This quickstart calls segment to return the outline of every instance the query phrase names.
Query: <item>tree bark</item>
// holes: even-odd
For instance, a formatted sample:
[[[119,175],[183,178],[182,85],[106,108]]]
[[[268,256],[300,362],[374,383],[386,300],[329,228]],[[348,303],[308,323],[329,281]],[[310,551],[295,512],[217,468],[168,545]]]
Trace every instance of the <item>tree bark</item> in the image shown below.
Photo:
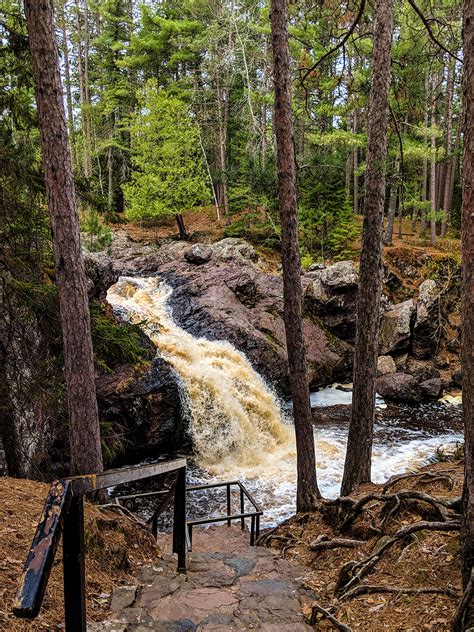
[[[281,227],[282,258],[284,293],[284,315],[290,382],[293,400],[293,410],[295,425],[297,456],[297,511],[311,510],[320,494],[317,484],[314,440],[312,424],[302,319],[302,300],[301,269],[298,238],[298,219],[296,177],[296,163],[294,133],[291,104],[291,81],[288,36],[288,11],[287,0],[271,0],[271,20],[274,74],[275,104],[275,129],[277,148],[277,161],[278,187]]]
[[[360,264],[360,280],[357,310],[357,325],[354,361],[354,381],[351,419],[341,492],[343,496],[350,494],[359,484],[370,481],[375,405],[375,385],[377,369],[378,344],[380,325],[381,265],[387,146],[387,129],[391,55],[391,42],[393,26],[393,0],[377,0],[374,30],[374,50],[372,58],[372,77],[369,106],[364,208],[364,218]]]
[[[397,200],[399,184],[398,176],[399,170],[399,163],[397,159],[394,164],[394,171],[390,186],[390,194],[387,218],[387,225],[384,240],[384,245],[390,246],[392,243],[393,232],[395,219],[397,206]]]
[[[430,167],[430,197],[431,207],[430,230],[430,237],[432,246],[436,245],[436,216],[437,206],[436,195],[437,191],[436,187],[437,181],[436,174],[437,176],[436,151],[436,137],[434,131],[436,123],[436,113],[435,92],[434,81],[433,81],[431,93],[432,100],[431,119],[431,127],[432,131],[431,138],[431,151],[432,153]]]
[[[427,210],[425,204],[428,199],[428,160],[426,155],[423,159],[422,182],[422,200],[423,206],[421,211],[420,226],[419,237],[423,238],[426,232],[427,218]],[[429,89],[429,82],[428,75],[425,76],[425,96],[426,102],[428,101]],[[424,115],[424,128],[427,129],[428,125],[428,119],[429,115],[428,110],[428,105],[426,105]]]
[[[77,57],[80,99],[81,105],[81,116],[83,139],[83,164],[84,174],[87,178],[92,176],[92,162],[91,151],[92,145],[90,121],[90,109],[88,77],[88,56],[89,52],[88,41],[88,33],[84,39],[84,49],[82,39],[83,39],[81,23],[81,13],[79,0],[76,0],[76,23],[78,44],[77,49]]]
[[[63,100],[58,52],[54,34],[52,0],[24,0],[39,122],[47,198],[51,224],[64,349],[65,373],[68,400],[71,467],[71,474],[80,474],[103,471],[102,460],[98,411],[96,396],[94,366],[85,272],[80,240],[80,233]]]
[[[61,45],[64,62],[65,83],[66,91],[67,115],[69,134],[69,138],[71,154],[71,159],[74,167],[76,161],[75,154],[75,133],[72,95],[71,84],[71,78],[69,56],[69,51],[67,35],[67,27],[65,7],[65,0],[59,4],[60,10],[62,37]]]
[[[450,183],[451,163],[452,135],[452,112],[455,72],[455,65],[453,59],[448,66],[448,70],[446,94],[446,111],[445,115],[446,131],[445,159],[444,170],[444,191],[442,205],[444,215],[441,226],[441,237],[445,238],[447,230],[449,218],[447,209],[449,202]]]
[[[356,146],[353,151],[353,210],[354,214],[358,214],[359,206],[359,178],[358,174],[359,162],[359,151]],[[359,112],[357,108],[354,110],[353,121],[353,133],[356,134],[358,133],[358,122]]]
[[[462,213],[462,361],[463,383],[463,410],[465,441],[465,469],[463,495],[463,514],[461,534],[462,571],[463,588],[467,587],[474,564],[474,5],[471,0],[464,0],[463,15],[464,20],[463,31],[464,59],[464,105],[465,109],[464,132]],[[465,612],[463,630],[474,626],[474,603],[470,603]]]

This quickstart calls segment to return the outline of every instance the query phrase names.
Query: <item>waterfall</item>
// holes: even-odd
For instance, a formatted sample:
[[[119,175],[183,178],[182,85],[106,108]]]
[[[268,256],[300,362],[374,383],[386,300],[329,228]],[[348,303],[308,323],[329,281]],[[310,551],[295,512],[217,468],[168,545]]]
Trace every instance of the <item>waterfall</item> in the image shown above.
[[[107,298],[118,317],[140,326],[156,346],[158,354],[172,366],[180,382],[183,407],[189,421],[189,431],[193,440],[197,466],[190,467],[189,478],[193,484],[231,478],[240,478],[266,510],[266,518],[273,524],[292,514],[296,492],[296,453],[293,427],[285,419],[275,394],[253,368],[244,355],[227,342],[196,338],[174,323],[167,301],[173,290],[158,278],[121,277],[108,291]],[[445,420],[452,417],[452,412],[433,408],[436,404],[421,409],[405,410],[405,416],[396,408],[387,416],[377,415],[374,438],[372,477],[375,483],[385,481],[393,474],[416,468],[428,462],[439,445],[451,448],[463,437]],[[336,420],[314,428],[319,484],[324,495],[332,497],[338,495],[344,462],[347,437],[347,423]],[[350,402],[350,394],[332,387],[312,394],[313,406]]]
[[[221,471],[236,465],[251,468],[264,462],[272,455],[294,453],[293,429],[283,422],[281,408],[275,395],[253,368],[245,356],[228,342],[194,337],[173,322],[167,302],[172,290],[167,284],[155,277],[142,278],[121,277],[117,283],[108,290],[107,299],[119,317],[132,323],[139,324],[155,345],[159,354],[173,367],[180,381],[183,406],[189,419],[189,427],[199,465],[209,469],[218,464]]]

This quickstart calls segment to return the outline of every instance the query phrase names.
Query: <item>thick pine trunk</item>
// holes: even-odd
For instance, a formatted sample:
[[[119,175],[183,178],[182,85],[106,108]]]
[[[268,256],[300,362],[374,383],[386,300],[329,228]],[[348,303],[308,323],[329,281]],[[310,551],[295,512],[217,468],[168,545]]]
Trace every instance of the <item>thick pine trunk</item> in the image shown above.
[[[58,53],[54,33],[52,0],[25,0],[25,7],[38,113],[47,198],[51,223],[64,348],[65,372],[68,401],[71,461],[71,474],[78,474],[103,471],[101,450],[99,421],[95,385],[95,377],[85,272],[80,242],[80,235],[63,100]]]
[[[365,184],[364,217],[360,263],[360,280],[357,310],[357,325],[354,360],[354,379],[352,412],[341,493],[348,496],[359,484],[370,481],[374,415],[375,411],[375,390],[380,322],[381,266],[387,144],[387,128],[391,54],[391,42],[393,25],[392,0],[377,0],[374,30],[374,50],[372,60],[372,76],[367,127],[368,131]]]
[[[462,359],[463,385],[463,410],[465,441],[465,471],[463,497],[463,515],[461,535],[462,567],[463,586],[466,587],[474,568],[474,5],[471,0],[464,0],[464,18],[463,37],[465,66],[464,67],[464,97],[465,111],[464,134],[462,216]],[[474,605],[472,601],[467,609],[463,629],[468,629],[474,625]]]
[[[320,495],[317,485],[314,440],[312,425],[302,320],[302,293],[300,260],[298,238],[298,222],[294,133],[291,104],[291,79],[288,40],[288,13],[287,0],[271,0],[271,19],[274,71],[275,105],[275,129],[277,148],[278,189],[281,225],[282,257],[284,292],[284,316],[291,390],[292,391],[297,453],[297,511],[311,510]]]

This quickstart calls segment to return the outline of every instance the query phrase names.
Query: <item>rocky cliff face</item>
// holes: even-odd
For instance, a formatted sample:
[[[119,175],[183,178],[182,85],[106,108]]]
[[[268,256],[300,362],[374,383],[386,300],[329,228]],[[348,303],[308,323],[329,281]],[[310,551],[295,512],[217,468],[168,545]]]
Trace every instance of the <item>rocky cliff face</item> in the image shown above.
[[[163,248],[154,255],[147,255],[134,261],[134,273],[150,275],[157,274],[174,289],[169,301],[175,323],[196,337],[204,337],[211,340],[228,340],[248,357],[255,369],[283,394],[289,395],[289,386],[283,313],[282,280],[280,275],[266,273],[256,264],[257,256],[252,246],[238,239],[226,239],[211,246],[172,244]],[[331,333],[315,313],[307,312],[304,321],[310,386],[316,387],[349,374],[352,353],[349,345]],[[126,270],[130,274],[130,261]]]

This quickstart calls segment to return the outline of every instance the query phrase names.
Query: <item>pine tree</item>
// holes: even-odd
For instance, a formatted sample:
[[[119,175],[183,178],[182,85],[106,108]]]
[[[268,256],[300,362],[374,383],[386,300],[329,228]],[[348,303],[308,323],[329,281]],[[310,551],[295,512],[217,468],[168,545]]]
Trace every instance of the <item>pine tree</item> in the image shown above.
[[[133,154],[132,161],[134,169],[130,183],[123,187],[128,207],[127,214],[128,219],[150,220],[170,215],[175,215],[182,239],[187,237],[181,214],[195,207],[207,204],[210,200],[208,182],[202,162],[202,157],[199,145],[199,129],[192,119],[185,103],[179,99],[167,95],[164,91],[159,89],[156,81],[150,79],[140,95],[137,113],[132,123]]]

